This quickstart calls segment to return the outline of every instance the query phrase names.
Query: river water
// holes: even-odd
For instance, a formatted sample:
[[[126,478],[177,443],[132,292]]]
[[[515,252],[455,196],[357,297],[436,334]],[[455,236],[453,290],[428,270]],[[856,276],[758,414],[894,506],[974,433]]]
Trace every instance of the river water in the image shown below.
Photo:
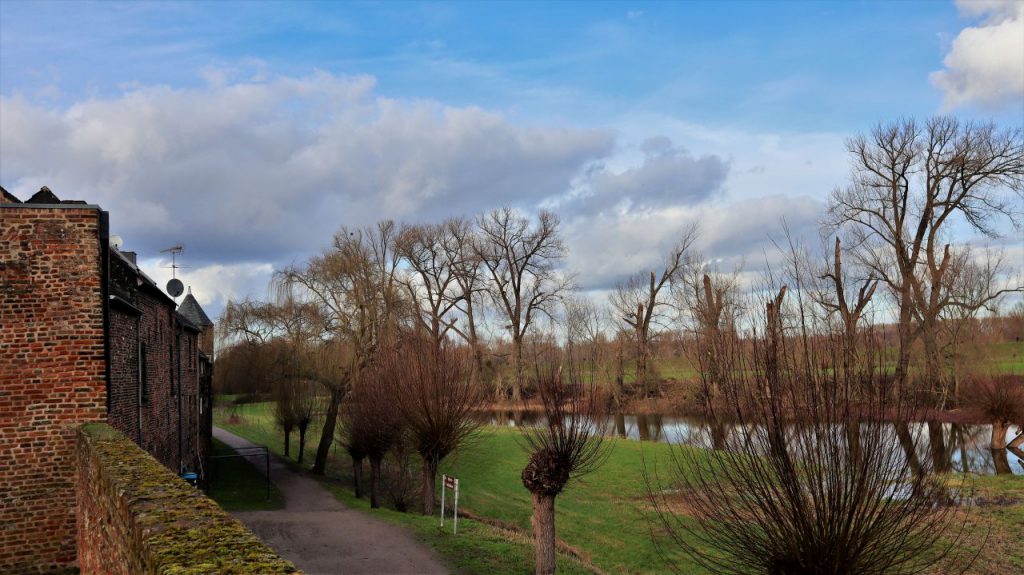
[[[930,468],[942,471],[965,472],[983,475],[998,474],[1013,474],[1024,475],[1024,451],[1001,450],[994,452],[989,447],[992,426],[915,422],[906,426],[913,440],[915,456]],[[631,440],[663,442],[709,448],[717,441],[727,444],[729,437],[735,436],[738,428],[730,425],[720,426],[715,433],[703,418],[690,416],[636,415],[608,415],[603,421],[598,422],[606,434]],[[481,415],[482,421],[492,425],[515,427],[526,425],[541,425],[545,421],[542,414],[530,411],[516,412],[491,411]],[[901,445],[894,427],[891,434],[893,450],[907,451]],[[1008,442],[1015,437],[1019,429],[1012,427],[1007,433]]]

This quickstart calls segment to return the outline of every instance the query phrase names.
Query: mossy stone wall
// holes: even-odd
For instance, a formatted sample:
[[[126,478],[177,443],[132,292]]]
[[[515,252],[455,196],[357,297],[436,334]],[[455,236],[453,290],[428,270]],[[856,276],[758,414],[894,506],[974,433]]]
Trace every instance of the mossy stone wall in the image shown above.
[[[78,481],[77,486],[78,559],[82,574],[158,574],[165,575],[232,574],[243,575],[299,573],[292,564],[281,558],[250,531],[203,494],[175,475],[122,434],[106,424],[87,424],[79,429],[77,444]]]

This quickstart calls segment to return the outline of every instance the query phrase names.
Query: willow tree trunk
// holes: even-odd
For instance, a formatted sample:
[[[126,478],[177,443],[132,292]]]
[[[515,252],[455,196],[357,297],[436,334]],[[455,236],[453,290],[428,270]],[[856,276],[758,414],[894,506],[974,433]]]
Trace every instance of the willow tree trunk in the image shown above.
[[[1009,426],[1006,421],[997,420],[992,422],[992,432],[990,446],[991,450],[1004,450],[1007,446],[1007,442],[1006,437],[1009,430]]]
[[[624,401],[624,350],[624,345],[620,337],[617,349],[616,364],[616,378],[613,390],[614,398],[617,409],[621,409]]]
[[[710,434],[712,449],[717,450],[727,450],[727,443],[728,431],[726,425],[717,421],[710,423]]]
[[[336,424],[338,416],[339,406],[343,395],[342,390],[337,387],[332,386],[330,389],[330,399],[321,436],[319,442],[313,467],[311,471],[315,474],[323,475],[325,471],[330,448],[334,438]]]
[[[379,508],[380,506],[378,500],[379,487],[381,464],[381,460],[379,459],[370,458],[371,485],[370,486],[370,508]]]
[[[437,464],[424,458],[422,469],[422,479],[421,494],[423,514],[428,516],[434,514],[434,500],[437,468]]]
[[[550,495],[532,493],[533,510],[532,523],[535,541],[536,563],[536,575],[554,575],[556,566],[555,553],[556,540],[555,535],[555,497]]]
[[[627,433],[624,414],[623,415],[621,412],[614,415],[615,427],[616,432],[619,436],[623,438],[627,438]]]
[[[649,380],[648,371],[648,349],[645,330],[642,329],[642,326],[638,326],[635,332],[637,361],[636,368],[636,386],[647,396],[653,396],[655,391]]]
[[[910,359],[911,347],[913,343],[912,324],[911,310],[908,304],[901,304],[899,319],[899,323],[897,327],[899,341],[898,348],[898,357],[894,375],[897,386],[902,392],[907,381]],[[908,301],[909,297],[909,292],[907,293],[901,293],[900,297],[902,301]]]
[[[937,328],[934,324],[928,324],[923,327],[922,333],[925,355],[925,373],[928,387],[935,395],[937,409],[946,409],[948,392],[942,366],[942,359],[936,332]]]
[[[1012,474],[1012,469],[1010,465],[1006,449],[1000,449],[996,450],[992,450],[993,460],[996,474],[1001,475],[1007,475]]]
[[[291,428],[284,428],[284,453],[285,457],[290,457],[290,440]]]
[[[354,493],[356,498],[362,498],[362,488],[363,466],[363,460],[352,457],[353,469],[353,479]]]
[[[298,459],[298,463],[302,463],[304,454],[305,446],[306,434],[308,427],[308,422],[307,424],[299,426],[299,444]]]
[[[908,426],[905,422],[895,422],[894,425],[898,440],[907,458],[909,467],[915,476],[921,476],[923,472],[922,466],[917,456],[916,447]]]
[[[966,442],[965,444],[963,429],[959,424],[953,424],[954,426],[956,436],[960,451],[960,459],[962,466],[961,473],[966,474],[970,474],[972,471],[970,465],[970,460],[968,456]]]
[[[650,432],[648,418],[647,414],[642,413],[638,413],[636,417],[638,436],[641,441],[650,441]]]
[[[951,469],[950,453],[947,449],[944,434],[943,424],[935,421],[928,421],[927,425],[929,437],[929,443],[933,464],[933,470],[938,473],[948,473]]]
[[[514,378],[512,390],[512,401],[518,405],[521,400],[521,393],[523,381],[523,342],[520,335],[513,338],[513,344],[514,348],[513,352],[514,372]]]

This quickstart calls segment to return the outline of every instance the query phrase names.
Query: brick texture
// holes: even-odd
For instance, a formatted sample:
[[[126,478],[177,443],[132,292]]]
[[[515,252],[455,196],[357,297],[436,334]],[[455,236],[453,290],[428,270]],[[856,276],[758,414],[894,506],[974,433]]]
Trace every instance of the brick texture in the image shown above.
[[[81,423],[105,420],[106,394],[101,267],[101,212],[93,207],[40,208],[9,204],[0,209],[0,572],[34,572],[52,570],[75,564],[74,484],[77,476],[74,455],[75,429]]]

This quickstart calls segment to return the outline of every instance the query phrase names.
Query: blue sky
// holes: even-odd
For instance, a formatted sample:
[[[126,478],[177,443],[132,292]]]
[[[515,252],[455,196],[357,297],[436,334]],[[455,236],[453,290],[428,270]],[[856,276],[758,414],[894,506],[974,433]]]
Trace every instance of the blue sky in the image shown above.
[[[855,130],[893,114],[929,114],[940,108],[943,95],[928,83],[928,74],[938,68],[950,42],[969,20],[962,17],[952,2],[929,1],[865,2],[497,3],[237,3],[221,2],[128,4],[77,2],[43,3],[5,2],[2,11],[2,92],[41,95],[54,88],[53,103],[67,103],[85,96],[110,96],[132,83],[201,86],[205,69],[261,66],[272,74],[305,75],[316,69],[344,75],[367,74],[377,77],[382,97],[435,99],[453,105],[472,105],[501,110],[525,121],[568,121],[599,125],[637,110],[678,115],[714,125],[740,124],[759,129],[812,130]]]
[[[510,204],[528,211],[543,206],[558,208],[571,251],[569,263],[586,289],[601,291],[638,267],[650,265],[688,219],[709,225],[702,249],[725,260],[760,258],[782,216],[799,230],[812,231],[830,190],[845,181],[848,169],[842,141],[880,121],[944,113],[1011,126],[1024,122],[1024,54],[1014,55],[1017,31],[1024,35],[1023,4],[992,1],[807,2],[511,3],[34,2],[0,1],[0,184],[24,197],[46,183],[59,195],[96,201],[112,212],[113,227],[154,266],[161,246],[186,243],[197,296],[217,313],[226,298],[261,292],[269,271],[315,252],[340,225],[361,226],[377,218],[432,219]],[[618,234],[622,248],[607,250],[602,233]]]

